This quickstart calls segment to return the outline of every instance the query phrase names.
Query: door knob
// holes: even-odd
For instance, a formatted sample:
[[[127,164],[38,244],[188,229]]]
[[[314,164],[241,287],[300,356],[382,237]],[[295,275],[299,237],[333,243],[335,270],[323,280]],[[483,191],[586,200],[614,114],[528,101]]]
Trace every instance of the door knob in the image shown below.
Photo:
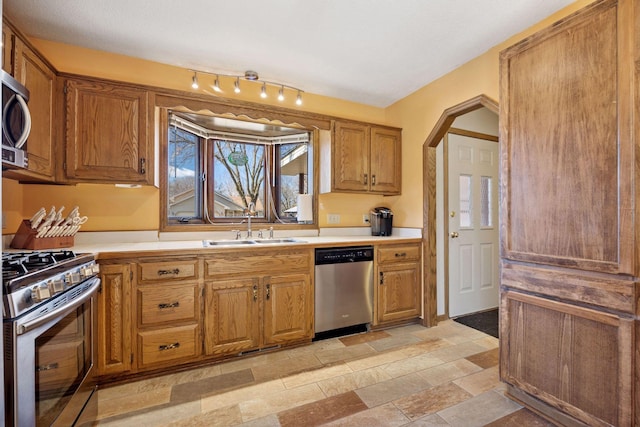
[[[450,235],[451,238],[457,238],[459,237],[459,233],[457,232],[451,232]]]

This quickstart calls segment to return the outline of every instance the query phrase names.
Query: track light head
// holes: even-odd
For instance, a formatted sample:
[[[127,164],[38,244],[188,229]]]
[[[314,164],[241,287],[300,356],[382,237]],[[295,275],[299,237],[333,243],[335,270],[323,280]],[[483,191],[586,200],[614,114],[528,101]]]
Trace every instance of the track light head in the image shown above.
[[[217,74],[215,79],[213,87],[214,91],[218,92],[222,92],[222,91],[219,84],[219,78]]]
[[[237,77],[235,82],[234,85],[234,92],[236,93],[240,93],[239,77]]]
[[[284,86],[281,86],[278,93],[278,98],[276,98],[280,101],[282,101],[284,100],[284,96],[283,92],[284,90]]]
[[[260,95],[262,99],[267,98],[266,87],[266,83],[263,83]]]
[[[198,81],[197,78],[197,74],[195,71],[192,80],[192,85],[191,85],[193,89],[198,89],[199,87]]]
[[[298,92],[296,99],[296,105],[298,105],[298,106],[302,105],[302,97],[301,92],[299,89]]]

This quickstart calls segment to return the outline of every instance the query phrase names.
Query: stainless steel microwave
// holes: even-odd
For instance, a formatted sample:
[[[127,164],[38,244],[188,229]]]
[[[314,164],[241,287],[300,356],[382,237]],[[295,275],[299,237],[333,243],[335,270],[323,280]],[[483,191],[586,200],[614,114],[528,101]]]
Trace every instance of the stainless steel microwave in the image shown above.
[[[14,78],[3,70],[0,70],[0,74],[2,85],[2,169],[26,168],[28,164],[26,145],[31,128],[31,117],[28,106],[29,95],[29,91]]]

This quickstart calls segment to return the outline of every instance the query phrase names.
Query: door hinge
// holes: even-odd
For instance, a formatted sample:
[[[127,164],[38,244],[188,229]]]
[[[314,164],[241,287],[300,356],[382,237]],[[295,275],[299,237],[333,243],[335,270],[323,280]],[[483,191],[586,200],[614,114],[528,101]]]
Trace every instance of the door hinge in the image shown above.
[[[145,173],[146,175],[146,159],[144,158],[140,158],[140,174],[144,175]]]
[[[66,84],[65,85],[63,89],[64,94],[67,94],[68,92],[68,83]]]

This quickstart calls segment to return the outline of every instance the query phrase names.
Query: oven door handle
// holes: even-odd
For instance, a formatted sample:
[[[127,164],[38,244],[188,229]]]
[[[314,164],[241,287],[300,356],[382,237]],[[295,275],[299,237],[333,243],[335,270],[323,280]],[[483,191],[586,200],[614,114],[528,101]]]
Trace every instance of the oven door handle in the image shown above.
[[[100,278],[96,277],[89,279],[94,282],[88,290],[81,296],[74,300],[68,305],[64,305],[50,312],[43,316],[24,323],[25,324],[18,325],[17,330],[17,335],[22,335],[42,325],[59,316],[67,314],[81,306],[87,301],[95,295],[99,288],[101,283]]]

